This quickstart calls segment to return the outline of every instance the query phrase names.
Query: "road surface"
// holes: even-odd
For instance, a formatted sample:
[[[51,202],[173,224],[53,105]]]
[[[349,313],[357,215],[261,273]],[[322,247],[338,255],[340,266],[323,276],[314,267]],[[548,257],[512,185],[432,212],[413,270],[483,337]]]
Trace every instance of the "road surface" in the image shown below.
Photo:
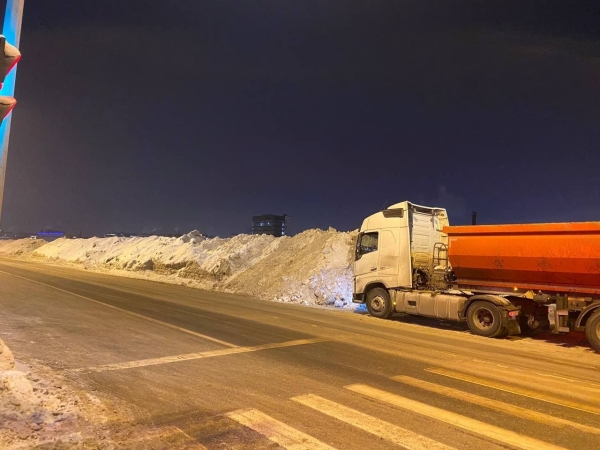
[[[546,334],[543,338],[493,340],[470,335],[464,327],[401,317],[387,322],[357,313],[262,301],[248,297],[211,292],[22,260],[0,259],[0,335],[19,360],[45,365],[99,398],[117,399],[132,412],[135,422],[156,436],[147,447],[169,448],[174,439],[196,449],[286,449],[478,449],[526,448],[539,450],[559,448],[584,449],[600,448],[600,356],[584,345],[582,339],[571,340]],[[177,430],[175,436],[159,430]]]

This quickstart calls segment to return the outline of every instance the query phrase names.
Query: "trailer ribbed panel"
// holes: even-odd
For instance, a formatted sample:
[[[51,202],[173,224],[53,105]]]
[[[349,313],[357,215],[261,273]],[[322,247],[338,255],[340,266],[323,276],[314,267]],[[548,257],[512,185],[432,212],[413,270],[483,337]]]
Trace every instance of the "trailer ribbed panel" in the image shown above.
[[[449,235],[449,259],[457,277],[459,286],[463,288],[477,286],[504,289],[529,289],[560,293],[574,293],[594,296],[600,294],[600,222],[583,222],[581,223],[564,223],[508,225],[460,226],[445,227],[443,231]]]

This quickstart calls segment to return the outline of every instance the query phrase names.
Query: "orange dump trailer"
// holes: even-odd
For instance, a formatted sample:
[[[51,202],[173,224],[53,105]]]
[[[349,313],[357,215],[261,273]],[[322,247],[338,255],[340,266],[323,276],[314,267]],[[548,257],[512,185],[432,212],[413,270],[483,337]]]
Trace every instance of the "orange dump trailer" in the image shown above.
[[[587,222],[585,223],[566,223],[511,225],[449,226],[444,229],[449,238],[448,255],[459,287],[496,288],[500,290],[530,290],[556,294],[570,294],[584,296],[600,296],[600,222]]]
[[[592,346],[600,353],[600,222],[585,222],[581,223],[560,223],[513,225],[447,226],[443,230],[448,236],[448,258],[454,277],[455,286],[462,290],[500,294],[521,309],[521,328],[536,328],[547,320],[548,305],[555,304],[553,332],[562,333],[573,331],[585,332]]]

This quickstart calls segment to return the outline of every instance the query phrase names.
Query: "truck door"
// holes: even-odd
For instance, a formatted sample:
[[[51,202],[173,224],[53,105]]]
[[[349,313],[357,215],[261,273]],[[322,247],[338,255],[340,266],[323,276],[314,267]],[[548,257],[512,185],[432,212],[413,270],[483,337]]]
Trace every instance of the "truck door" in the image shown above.
[[[354,268],[355,282],[354,293],[360,293],[364,292],[365,286],[371,281],[375,280],[378,276],[379,252],[379,231],[368,232],[360,233],[357,240]]]
[[[378,250],[379,254],[378,265],[378,274],[381,281],[388,287],[395,287],[399,285],[400,255],[399,228],[394,228],[392,229],[384,229],[380,230],[379,241],[379,246]]]

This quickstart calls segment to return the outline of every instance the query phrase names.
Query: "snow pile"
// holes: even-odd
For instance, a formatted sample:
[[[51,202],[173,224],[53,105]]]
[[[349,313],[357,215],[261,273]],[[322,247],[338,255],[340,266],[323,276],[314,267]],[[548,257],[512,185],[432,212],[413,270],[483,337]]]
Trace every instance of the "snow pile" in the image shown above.
[[[46,241],[39,239],[21,239],[19,240],[0,240],[0,253],[10,255],[16,256],[24,254],[29,254],[38,248],[46,244]]]
[[[184,235],[179,238],[185,243],[191,242],[193,244],[197,244],[207,239],[197,230],[193,230],[193,231]]]
[[[278,248],[267,257],[261,259],[243,271],[228,279],[224,290],[231,292],[243,292],[259,297],[281,301],[310,304],[325,304],[339,306],[350,306],[352,297],[352,272],[351,263],[353,243],[356,236],[352,233],[340,233],[332,229],[327,232],[319,230],[309,230],[291,238],[280,238]]]
[[[176,275],[180,277],[194,279],[209,287],[223,278],[246,268],[269,253],[278,243],[275,237],[269,236],[240,235],[227,239],[218,238],[208,239],[202,238],[193,232],[178,238],[161,237],[157,236],[128,238],[122,237],[79,239],[59,239],[37,249],[33,254],[60,261],[83,263],[91,267],[133,270],[145,270],[164,275]]]
[[[91,269],[107,270],[116,274],[157,279],[225,292],[247,294],[270,300],[308,304],[323,304],[339,306],[351,306],[352,284],[352,272],[351,267],[353,243],[356,236],[355,232],[344,233],[331,229],[327,231],[319,230],[308,230],[295,236],[277,238],[265,235],[240,235],[229,238],[207,238],[197,231],[193,231],[179,238],[153,236],[147,237],[121,237],[78,239],[58,239],[34,250],[32,254],[60,262],[68,262],[82,264]]]

